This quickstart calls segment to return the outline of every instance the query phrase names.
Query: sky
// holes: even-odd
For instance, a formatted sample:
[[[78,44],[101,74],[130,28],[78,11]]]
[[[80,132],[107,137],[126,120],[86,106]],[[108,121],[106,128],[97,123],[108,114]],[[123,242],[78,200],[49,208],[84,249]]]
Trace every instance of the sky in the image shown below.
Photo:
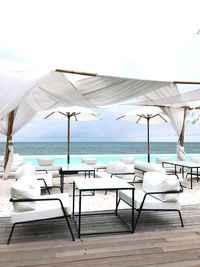
[[[42,65],[49,66],[53,69],[60,68],[79,71],[94,72],[100,74],[145,79],[171,81],[177,80],[192,81],[200,81],[200,35],[196,33],[200,28],[200,18],[199,14],[200,0],[83,0],[17,0],[0,0],[0,57],[16,61],[32,64],[38,66]],[[116,121],[117,117],[133,109],[133,106],[117,106],[109,109],[95,110],[100,113],[102,120],[93,122],[73,122],[71,136],[71,141],[146,141],[146,126],[122,121]],[[62,120],[54,120],[45,121],[38,117],[36,117],[14,136],[14,141],[66,141],[66,122]],[[178,141],[171,124],[151,125],[151,141]],[[186,141],[200,141],[199,125],[186,125]],[[0,140],[5,140],[4,136],[0,136]]]

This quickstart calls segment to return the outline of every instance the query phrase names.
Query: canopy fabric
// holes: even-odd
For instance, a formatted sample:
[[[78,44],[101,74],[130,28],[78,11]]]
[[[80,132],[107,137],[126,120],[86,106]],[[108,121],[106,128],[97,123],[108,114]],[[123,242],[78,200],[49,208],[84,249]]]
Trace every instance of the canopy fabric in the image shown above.
[[[25,102],[33,109],[37,112],[46,109],[50,109],[60,105],[66,106],[100,107],[108,105],[112,105],[126,101],[143,95],[148,94],[161,88],[166,91],[167,87],[172,96],[176,90],[175,86],[171,82],[143,80],[99,75],[85,78],[72,82],[61,72],[50,71],[49,69],[39,69],[24,65],[8,61],[0,60],[0,95],[2,100],[0,103],[0,118],[1,118],[16,108],[21,104]],[[13,94],[8,94],[9,92]]]
[[[86,97],[89,102],[98,107],[102,107],[110,105],[118,104],[143,95],[148,95],[153,92],[158,96],[155,92],[160,89],[162,89],[158,92],[162,91],[164,96],[172,96],[177,93],[177,89],[175,85],[170,82],[158,81],[144,80],[107,76],[99,75],[87,78],[78,80],[73,83],[78,90]],[[163,92],[168,92],[167,95]]]
[[[177,156],[178,160],[184,160],[185,154],[184,148],[180,143],[180,138],[182,133],[184,129],[185,117],[185,108],[181,108],[165,107],[160,107],[163,111],[168,117],[178,137],[177,150]]]
[[[176,95],[165,97],[155,98],[149,99],[145,97],[143,99],[141,98],[140,104],[143,105],[147,104],[151,105],[164,106],[174,106],[178,107],[185,106],[190,106],[190,107],[194,106],[199,106],[200,104],[200,89],[198,89],[192,91],[180,94],[179,92],[177,95]],[[198,100],[198,103],[193,104],[193,102],[197,102]]]
[[[94,107],[104,107],[121,103],[135,99],[146,101],[157,101],[160,99],[175,97],[179,96],[178,90],[176,86],[173,82],[163,81],[158,81],[117,77],[100,75],[78,79],[74,81],[70,81],[64,73],[53,71],[48,68],[38,68],[10,61],[0,60],[0,95],[1,99],[0,106],[0,118],[2,121],[0,124],[1,132],[6,133],[6,121],[5,117],[10,112],[14,110],[16,115],[16,110],[23,110],[20,116],[15,115],[13,126],[13,134],[28,122],[39,111],[51,109],[61,106],[69,107],[72,106],[78,106],[91,108]]]

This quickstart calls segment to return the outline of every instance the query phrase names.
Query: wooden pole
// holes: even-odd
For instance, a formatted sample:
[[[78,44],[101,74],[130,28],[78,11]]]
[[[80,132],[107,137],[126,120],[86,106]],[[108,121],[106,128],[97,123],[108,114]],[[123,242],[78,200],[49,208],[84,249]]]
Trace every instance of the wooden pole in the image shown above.
[[[9,145],[13,145],[12,140],[13,123],[14,121],[14,111],[11,111],[8,116],[8,121],[7,136],[6,148],[5,152],[4,165],[4,171],[6,167],[8,162],[10,152],[9,147]]]
[[[186,81],[174,81],[175,84],[186,84],[190,85],[188,84],[195,85],[200,85],[200,82],[196,82]]]
[[[148,158],[148,162],[150,162],[150,131],[149,127],[150,119],[148,115],[147,120],[147,150]]]
[[[184,146],[184,138],[185,128],[186,116],[187,112],[187,108],[185,106],[184,111],[184,117],[183,124],[181,132],[179,139],[181,147],[182,146]]]
[[[69,165],[70,161],[70,113],[67,114],[68,122],[68,143],[67,152],[68,150],[67,155],[67,162]]]
[[[98,74],[96,73],[85,72],[77,71],[69,70],[61,69],[57,69],[54,71],[59,72],[73,74],[75,74],[89,76],[95,76]]]

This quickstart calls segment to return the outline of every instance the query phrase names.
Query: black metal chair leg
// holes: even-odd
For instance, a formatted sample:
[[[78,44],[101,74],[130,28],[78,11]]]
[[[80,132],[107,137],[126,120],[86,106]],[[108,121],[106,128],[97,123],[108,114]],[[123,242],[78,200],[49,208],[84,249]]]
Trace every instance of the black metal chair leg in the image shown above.
[[[68,219],[66,215],[64,216],[66,221],[71,234],[72,240],[75,241],[75,240],[71,227]]]
[[[181,226],[184,227],[184,225],[181,213],[178,209],[177,211],[179,214],[180,219],[181,223]]]
[[[14,228],[17,223],[13,224],[13,225],[11,229],[9,237],[7,243],[8,246],[9,244],[10,243],[13,232]]]
[[[134,233],[136,228],[136,227],[138,223],[139,219],[142,209],[139,209],[137,219],[136,217],[136,221],[134,227]]]
[[[119,197],[119,199],[116,206],[116,215],[118,211],[118,207],[121,199]]]

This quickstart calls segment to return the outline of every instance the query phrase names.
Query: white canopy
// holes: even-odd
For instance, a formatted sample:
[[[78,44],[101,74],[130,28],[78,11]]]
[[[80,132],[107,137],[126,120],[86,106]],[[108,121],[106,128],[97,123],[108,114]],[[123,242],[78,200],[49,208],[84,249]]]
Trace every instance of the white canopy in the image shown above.
[[[8,61],[0,60],[0,95],[1,99],[0,104],[0,131],[8,136],[8,130],[6,130],[6,123],[8,114],[14,110],[14,119],[12,131],[9,135],[8,139],[12,138],[13,134],[22,127],[39,111],[51,109],[60,106],[71,107],[69,106],[94,107],[103,107],[137,99],[141,101],[158,101],[159,99],[172,98],[180,95],[176,86],[173,82],[159,81],[155,81],[117,77],[98,75],[87,76],[83,79],[78,79],[74,81],[69,80],[64,73],[56,71],[52,71],[46,68],[37,68]]]

